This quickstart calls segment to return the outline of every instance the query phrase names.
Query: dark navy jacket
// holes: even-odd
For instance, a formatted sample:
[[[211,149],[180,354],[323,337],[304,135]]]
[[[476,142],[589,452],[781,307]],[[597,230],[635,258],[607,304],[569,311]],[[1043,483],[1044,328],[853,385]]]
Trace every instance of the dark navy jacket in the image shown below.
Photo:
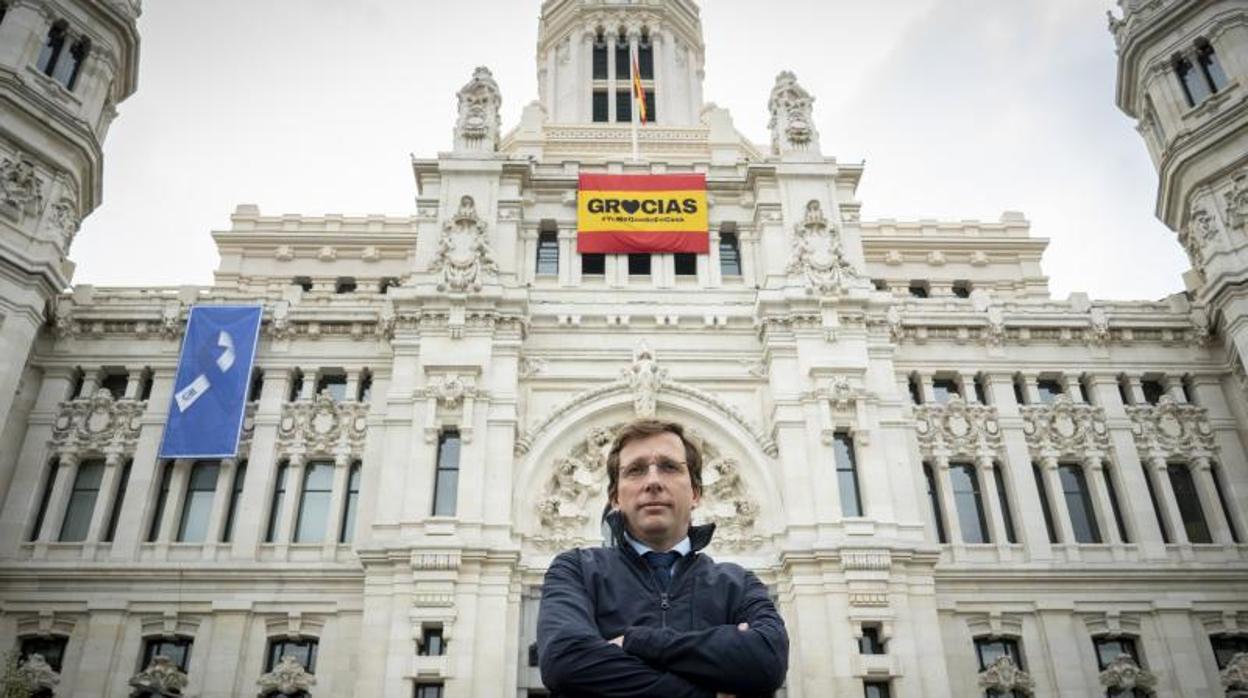
[[[613,548],[578,548],[556,556],[545,576],[537,628],[539,662],[544,685],[563,698],[612,697],[714,698],[719,691],[740,697],[769,695],[783,684],[787,670],[788,640],[785,625],[757,576],[733,563],[717,563],[699,551],[710,542],[715,525],[690,527],[691,552],[676,567],[669,592],[664,592],[650,568],[623,537],[623,519],[615,512],[608,517],[617,544]],[[624,649],[608,641],[623,634]],[[737,630],[737,623],[749,623],[748,631]]]

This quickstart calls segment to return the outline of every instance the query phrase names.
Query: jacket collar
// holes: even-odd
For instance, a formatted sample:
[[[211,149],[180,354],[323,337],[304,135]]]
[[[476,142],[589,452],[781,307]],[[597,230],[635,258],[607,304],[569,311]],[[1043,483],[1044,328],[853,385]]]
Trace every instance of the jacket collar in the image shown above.
[[[612,532],[613,542],[616,547],[628,550],[632,549],[624,535],[626,528],[624,517],[619,510],[611,510],[606,514],[605,518]],[[687,533],[691,546],[691,553],[695,553],[706,547],[711,541],[716,527],[714,523],[700,525],[691,525]]]

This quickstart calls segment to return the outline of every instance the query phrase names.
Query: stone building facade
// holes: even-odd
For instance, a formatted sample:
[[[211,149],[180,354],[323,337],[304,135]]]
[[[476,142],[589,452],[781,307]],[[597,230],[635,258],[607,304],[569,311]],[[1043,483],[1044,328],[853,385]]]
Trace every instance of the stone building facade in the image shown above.
[[[5,305],[4,347],[27,347],[25,368],[0,367],[0,388],[17,385],[0,443],[0,638],[21,651],[21,681],[58,696],[113,697],[154,690],[206,697],[287,694],[446,698],[544,695],[532,649],[542,573],[557,550],[599,542],[610,430],[638,415],[685,421],[707,448],[706,492],[694,518],[719,524],[711,555],[748,566],[771,587],[793,638],[785,696],[1141,695],[1203,697],[1248,692],[1248,388],[1243,280],[1248,271],[1248,8],[1234,0],[1125,0],[1110,20],[1120,59],[1118,105],[1135,118],[1161,173],[1159,213],[1193,257],[1187,292],[1154,302],[1051,298],[1039,261],[1046,245],[1020,213],[982,222],[863,220],[855,191],[864,169],[822,154],[810,95],[792,73],[780,72],[770,96],[770,143],[753,144],[700,92],[704,47],[698,9],[691,0],[545,0],[537,48],[540,94],[509,131],[499,121],[502,89],[483,67],[461,89],[451,151],[413,160],[416,208],[404,216],[273,216],[239,205],[229,229],[212,233],[222,259],[211,287],[113,289],[84,286],[23,301],[25,324],[11,334]],[[134,7],[122,1],[17,0],[3,5],[0,50],[0,86],[34,109],[92,111],[98,125],[134,85]],[[262,303],[265,318],[239,457],[218,462],[157,459],[188,308],[211,303]],[[578,173],[705,173],[711,206],[709,255],[577,255],[575,199]],[[88,213],[98,165],[63,142],[22,136],[6,115],[0,132],[5,250],[38,220],[59,220],[54,198],[71,188]],[[87,66],[107,43],[113,60],[56,104],[22,89],[56,89],[39,68],[59,17],[92,40]],[[638,161],[632,158],[626,57],[636,47],[655,122],[640,128]]]

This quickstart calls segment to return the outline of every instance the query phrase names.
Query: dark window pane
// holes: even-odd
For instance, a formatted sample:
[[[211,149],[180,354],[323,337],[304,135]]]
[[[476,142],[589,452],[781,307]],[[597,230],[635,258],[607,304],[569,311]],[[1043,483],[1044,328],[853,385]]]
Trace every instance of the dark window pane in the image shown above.
[[[1156,380],[1142,380],[1141,385],[1146,403],[1152,405],[1156,405],[1165,394],[1165,389],[1161,382]]]
[[[1178,58],[1174,64],[1174,69],[1182,87],[1189,106],[1194,106],[1201,103],[1211,94],[1209,86],[1203,77],[1186,58]]]
[[[976,638],[974,642],[979,663],[979,670],[984,671],[996,661],[1002,657],[1009,657],[1019,669],[1024,669],[1021,653],[1016,640],[1009,638]]]
[[[1155,471],[1147,465],[1143,465],[1144,476],[1152,507],[1157,519],[1158,526],[1164,543],[1170,544],[1172,539],[1161,511],[1153,480],[1153,474]]]
[[[628,123],[632,121],[631,100],[631,91],[619,90],[616,94],[616,108],[615,121],[618,123]]]
[[[1226,86],[1228,81],[1213,47],[1205,42],[1197,47],[1197,59],[1208,84],[1213,92],[1222,91]]]
[[[62,51],[51,74],[52,78],[70,90],[74,89],[82,63],[86,56],[88,51],[88,45],[84,40],[79,40],[67,51]]]
[[[628,254],[628,272],[630,276],[650,275],[651,271],[651,254]]]
[[[111,372],[105,374],[101,379],[99,388],[105,390],[111,395],[114,400],[119,400],[125,398],[125,392],[129,379],[129,374],[122,372]]]
[[[181,542],[204,542],[207,538],[209,519],[212,508],[219,471],[219,462],[198,462],[193,466],[190,477],[177,538]]]
[[[255,402],[259,400],[263,388],[264,374],[260,368],[254,368],[249,385],[247,400],[249,402]]]
[[[308,292],[312,291],[313,285],[311,278],[306,276],[297,276],[292,279],[291,285],[300,287],[303,291]]]
[[[348,482],[348,487],[345,499],[341,530],[339,536],[339,543],[349,543],[353,538],[359,498],[361,472],[361,464],[357,462],[351,466]]]
[[[325,540],[335,464],[328,462],[313,462],[306,465],[294,539],[295,543],[319,543]]]
[[[988,543],[989,539],[977,474],[974,465],[962,464],[950,466],[950,473],[952,488],[963,539],[964,543]]]
[[[64,22],[57,22],[50,28],[37,60],[37,69],[48,75],[52,75],[65,43],[66,39],[66,26]]]
[[[880,632],[878,626],[862,626],[862,636],[859,641],[859,650],[860,654],[869,655],[880,655],[886,653],[885,646],[880,636]]]
[[[540,664],[540,660],[538,652],[538,646],[535,641],[528,646],[528,667],[538,667]]]
[[[1058,539],[1053,519],[1052,508],[1051,506],[1043,472],[1040,466],[1033,464],[1033,473],[1043,513],[1049,539],[1051,543],[1057,543]]]
[[[912,282],[908,288],[909,295],[914,298],[928,298],[929,296],[928,286],[924,283]]]
[[[1099,669],[1103,671],[1119,655],[1127,655],[1139,665],[1139,659],[1134,640],[1130,638],[1121,637],[1119,638],[1094,638],[1094,642]]]
[[[164,512],[168,502],[169,492],[173,466],[173,461],[163,463],[160,488],[158,492],[155,510],[149,528],[147,542],[155,542],[159,535],[163,520]]]
[[[142,668],[148,668],[156,656],[165,656],[184,673],[188,670],[190,653],[192,642],[191,638],[153,638],[145,641]]]
[[[638,72],[642,80],[649,80],[654,78],[654,55],[652,43],[648,36],[643,36],[639,42],[638,51]]]
[[[56,476],[59,468],[59,459],[52,459],[48,464],[41,497],[36,516],[28,537],[28,541],[35,541],[39,538],[49,506],[55,483]]]
[[[1075,538],[1078,543],[1098,543],[1102,541],[1086,480],[1082,467],[1075,465],[1061,465],[1059,469],[1059,477],[1062,485],[1063,495],[1070,516]]]
[[[977,401],[982,404],[988,404],[988,393],[985,380],[982,376],[978,376],[974,379],[973,384]]]
[[[1006,531],[1007,541],[1012,544],[1017,542],[1017,537],[1006,485],[1004,481],[1005,474],[1001,465],[996,463],[993,470],[999,505],[1002,515]]]
[[[536,274],[543,274],[554,275],[558,273],[559,265],[559,243],[555,232],[546,231],[539,234],[537,247]]]
[[[1127,533],[1125,522],[1121,510],[1115,482],[1114,472],[1108,467],[1103,467],[1103,474],[1113,514],[1120,539],[1124,543],[1129,543],[1130,539]]]
[[[741,264],[738,237],[736,233],[729,233],[725,232],[720,234],[719,251],[720,255],[721,275],[726,276],[741,276]]]
[[[1212,543],[1211,535],[1203,511],[1190,469],[1184,464],[1168,464],[1167,470],[1189,542],[1200,544]]]
[[[913,404],[918,405],[923,404],[923,399],[921,381],[921,377],[916,374],[911,374],[908,379],[908,387],[910,396]]]
[[[1055,401],[1058,396],[1064,393],[1061,383],[1056,380],[1044,379],[1036,381],[1041,404],[1049,404]]]
[[[657,122],[657,104],[654,90],[645,90],[644,92],[647,110],[646,111],[646,117],[647,123],[653,123]]]
[[[890,684],[886,682],[871,681],[864,683],[864,694],[865,698],[891,698],[891,693]]]
[[[327,392],[331,399],[336,402],[340,402],[346,400],[346,393],[347,377],[345,373],[333,372],[327,372],[319,376],[317,381],[315,394],[319,396],[324,392]]]
[[[1028,402],[1025,385],[1021,377],[1015,379],[1013,382],[1013,388],[1015,399],[1017,404],[1022,405],[1030,403]]]
[[[608,62],[607,45],[605,39],[599,35],[596,40],[593,46],[592,59],[592,79],[608,79]]]
[[[674,270],[676,276],[697,276],[697,255],[693,253],[676,253],[674,256]]]
[[[21,639],[19,651],[19,662],[25,662],[31,655],[40,654],[51,668],[59,673],[62,669],[65,651],[68,641],[68,637],[56,635],[47,637],[27,637]]]
[[[924,474],[927,485],[929,503],[935,529],[940,543],[948,543],[943,521],[943,513],[941,505],[935,477],[931,466],[925,463],[923,466]]]
[[[339,294],[354,293],[357,289],[357,283],[355,279],[351,277],[339,277],[335,283],[335,293]]]
[[[1223,488],[1222,475],[1222,468],[1214,462],[1211,474],[1218,499],[1226,520],[1233,543],[1240,543],[1241,539],[1232,514],[1232,510],[1229,504]]]
[[[271,502],[270,513],[265,540],[267,542],[275,542],[280,524],[285,493],[287,476],[289,468],[287,462],[282,462],[278,468],[276,482]]]
[[[132,463],[131,461],[127,461],[122,468],[112,505],[107,526],[102,541],[111,542],[114,537],[120,514],[124,505]]]
[[[422,628],[421,643],[418,653],[421,656],[441,656],[445,654],[445,645],[443,635],[443,631],[441,627],[426,627]]]
[[[417,684],[416,689],[415,698],[443,698],[443,684],[439,683],[435,684]]]
[[[596,90],[593,92],[592,107],[592,121],[596,123],[604,123],[609,122],[609,102],[607,90]]]
[[[631,59],[628,41],[627,37],[621,36],[616,40],[615,55],[615,78],[627,80],[631,78]]]
[[[601,275],[605,274],[605,254],[591,254],[581,254],[581,270],[583,276]]]
[[[855,517],[863,515],[856,465],[856,460],[854,446],[852,438],[848,433],[839,432],[834,435],[834,449],[836,461],[837,480],[840,496],[842,515],[848,517]]]
[[[84,461],[79,465],[61,529],[59,540],[63,542],[85,541],[98,496],[104,469],[104,462],[97,460]]]
[[[231,542],[238,508],[241,499],[247,470],[247,465],[245,461],[239,463],[236,469],[227,510],[226,519],[222,534],[222,542]]]
[[[318,642],[315,638],[301,638],[297,639],[275,639],[270,641],[269,652],[266,661],[266,672],[271,671],[284,656],[291,656],[310,673],[314,674],[317,654]]]
[[[439,437],[433,512],[434,516],[455,516],[460,452],[460,438],[457,431],[448,430],[441,433]]]
[[[1209,637],[1219,671],[1224,670],[1236,654],[1248,653],[1248,635],[1236,635],[1220,634]]]
[[[970,298],[971,286],[968,282],[960,282],[954,284],[952,288],[953,295],[958,298]]]
[[[960,396],[961,392],[956,381],[949,379],[936,379],[932,381],[933,393],[936,403],[940,404],[947,403],[954,396]]]
[[[360,375],[357,390],[356,400],[360,402],[368,402],[371,398],[371,394],[373,379],[371,371],[363,370]]]

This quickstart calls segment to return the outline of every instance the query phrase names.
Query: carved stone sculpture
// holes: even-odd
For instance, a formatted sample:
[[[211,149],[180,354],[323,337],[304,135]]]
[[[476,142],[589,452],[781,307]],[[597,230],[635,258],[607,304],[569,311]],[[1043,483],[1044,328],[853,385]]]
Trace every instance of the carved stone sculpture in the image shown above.
[[[795,226],[794,249],[786,270],[790,274],[801,275],[813,290],[823,294],[834,293],[847,287],[861,277],[845,258],[840,236],[836,226],[829,223],[824,214],[818,200],[811,200],[807,205],[803,221]]]
[[[1008,695],[1012,691],[1024,694],[1031,694],[1034,688],[1034,681],[1027,672],[1020,669],[1009,656],[1001,656],[996,660],[985,670],[979,674],[978,682],[980,687],[986,691],[996,691]]]
[[[271,672],[263,675],[257,680],[260,690],[257,695],[261,698],[275,694],[292,694],[309,691],[312,686],[316,685],[316,678],[306,670],[293,655],[283,655]]]
[[[1229,227],[1240,232],[1248,232],[1248,171],[1244,171],[1235,176],[1230,190],[1227,195],[1226,216]]]
[[[475,203],[472,197],[466,195],[461,198],[460,207],[452,218],[444,223],[435,258],[430,267],[430,271],[442,274],[442,279],[438,286],[438,290],[462,293],[479,291],[484,283],[486,273],[497,274],[498,270],[486,233],[486,223],[480,219],[475,209]]]
[[[143,695],[168,696],[181,696],[188,682],[188,677],[168,657],[158,655],[152,658],[151,664],[130,679],[129,686],[144,692]]]
[[[813,121],[813,97],[797,83],[796,75],[789,71],[784,71],[778,75],[769,100],[770,119],[769,124],[772,141],[772,154],[777,155],[793,152],[819,152],[819,137]]]
[[[486,67],[477,67],[474,72],[471,80],[457,93],[458,105],[458,118],[455,130],[455,151],[497,151],[501,122],[499,110],[501,106],[501,94],[491,72]]]
[[[635,351],[632,365],[622,370],[622,376],[626,380],[634,395],[634,412],[637,417],[654,417],[656,412],[657,395],[668,376],[666,369],[659,367],[654,354],[644,342]]]
[[[46,661],[41,654],[31,654],[17,669],[18,683],[32,695],[41,691],[53,691],[60,682],[60,676]]]
[[[147,403],[129,399],[114,400],[109,390],[99,389],[92,396],[61,403],[52,426],[52,442],[58,451],[69,453],[114,450],[118,452],[132,452],[138,441],[141,418]]]
[[[914,409],[917,436],[921,449],[928,454],[941,451],[957,455],[973,457],[981,453],[998,451],[1001,446],[1001,431],[996,408],[982,403],[968,403],[955,394],[947,403],[916,405]]]
[[[3,158],[0,162],[0,211],[11,218],[20,222],[24,217],[37,215],[42,207],[43,199],[43,181],[37,174],[32,163],[26,160]]]
[[[1149,671],[1140,667],[1129,654],[1118,654],[1100,674],[1099,679],[1101,685],[1108,689],[1126,690],[1135,689],[1142,689],[1149,692],[1156,684],[1156,677]]]
[[[1241,652],[1234,655],[1220,674],[1220,681],[1228,697],[1241,698],[1248,695],[1248,653]]]
[[[1194,404],[1177,402],[1169,395],[1163,395],[1156,405],[1129,405],[1126,412],[1132,421],[1132,429],[1138,448],[1143,452],[1185,457],[1197,450],[1212,452],[1217,448],[1206,408]]]
[[[365,402],[336,402],[325,392],[311,399],[283,404],[277,435],[279,449],[285,452],[302,451],[311,454],[332,454],[343,452],[357,456],[362,455],[366,431],[366,426],[369,404]]]
[[[56,240],[60,244],[63,251],[68,251],[80,226],[80,221],[77,214],[77,207],[72,199],[62,198],[53,205],[49,222],[50,229]]]

